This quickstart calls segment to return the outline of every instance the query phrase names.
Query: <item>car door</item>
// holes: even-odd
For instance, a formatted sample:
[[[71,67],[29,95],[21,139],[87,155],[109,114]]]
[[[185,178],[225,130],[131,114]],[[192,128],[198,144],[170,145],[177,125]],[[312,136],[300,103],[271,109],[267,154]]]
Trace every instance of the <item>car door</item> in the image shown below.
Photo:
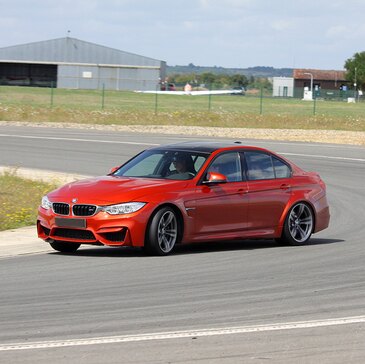
[[[203,235],[210,239],[217,237],[222,237],[225,233],[229,237],[233,236],[246,228],[247,206],[247,183],[243,178],[240,156],[238,152],[223,152],[217,156],[207,168],[205,175],[210,172],[217,172],[225,175],[227,179],[227,183],[209,184],[200,183],[196,188],[194,204],[194,235],[199,236]]]
[[[244,156],[248,189],[248,199],[249,203],[248,212],[248,230],[257,230],[262,233],[272,234],[276,228],[292,193],[291,182],[291,169],[285,162],[267,153],[252,151],[245,151]]]

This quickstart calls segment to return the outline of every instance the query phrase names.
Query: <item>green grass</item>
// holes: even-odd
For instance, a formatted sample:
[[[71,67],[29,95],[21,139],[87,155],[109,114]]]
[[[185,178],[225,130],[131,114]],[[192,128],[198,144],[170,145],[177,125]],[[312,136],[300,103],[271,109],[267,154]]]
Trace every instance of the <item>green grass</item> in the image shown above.
[[[37,209],[43,195],[56,188],[55,185],[27,180],[17,177],[10,173],[6,173],[0,176],[0,231],[31,225],[34,225],[36,221]]]
[[[361,131],[365,131],[365,103],[348,104],[344,101],[329,101],[319,100],[315,103],[291,98],[285,99],[271,97],[267,95],[261,100],[257,95],[235,96],[226,95],[214,96],[183,96],[145,94],[121,91],[105,91],[103,100],[101,90],[76,90],[54,89],[43,88],[16,87],[0,86],[0,120],[39,122],[70,122],[94,124],[139,125],[163,125],[202,126],[264,128],[323,129]]]

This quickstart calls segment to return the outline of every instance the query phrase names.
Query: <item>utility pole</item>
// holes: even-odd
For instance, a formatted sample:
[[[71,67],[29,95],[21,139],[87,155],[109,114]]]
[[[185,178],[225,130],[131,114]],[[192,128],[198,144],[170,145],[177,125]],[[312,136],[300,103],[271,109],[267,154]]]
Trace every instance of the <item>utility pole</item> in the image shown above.
[[[354,97],[356,101],[357,98],[357,67],[355,67],[354,83]]]

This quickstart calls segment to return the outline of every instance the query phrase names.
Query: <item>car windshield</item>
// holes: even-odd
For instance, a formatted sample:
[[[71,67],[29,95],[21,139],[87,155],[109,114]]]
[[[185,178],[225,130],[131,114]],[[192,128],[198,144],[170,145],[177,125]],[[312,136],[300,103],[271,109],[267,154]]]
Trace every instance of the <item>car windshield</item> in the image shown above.
[[[148,150],[141,153],[125,164],[112,174],[115,176],[149,178],[155,178],[177,180],[188,180],[194,178],[199,171],[209,155],[210,154],[190,151],[174,150]]]

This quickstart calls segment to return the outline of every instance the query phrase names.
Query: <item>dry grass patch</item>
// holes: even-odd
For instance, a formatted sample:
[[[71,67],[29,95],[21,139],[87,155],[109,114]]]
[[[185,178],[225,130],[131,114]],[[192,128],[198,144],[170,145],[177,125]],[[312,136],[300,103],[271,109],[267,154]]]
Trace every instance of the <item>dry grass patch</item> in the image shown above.
[[[57,187],[55,185],[41,182],[23,179],[14,175],[14,173],[8,172],[0,175],[0,231],[15,228],[36,224],[37,209],[40,203],[42,196],[46,194]]]

